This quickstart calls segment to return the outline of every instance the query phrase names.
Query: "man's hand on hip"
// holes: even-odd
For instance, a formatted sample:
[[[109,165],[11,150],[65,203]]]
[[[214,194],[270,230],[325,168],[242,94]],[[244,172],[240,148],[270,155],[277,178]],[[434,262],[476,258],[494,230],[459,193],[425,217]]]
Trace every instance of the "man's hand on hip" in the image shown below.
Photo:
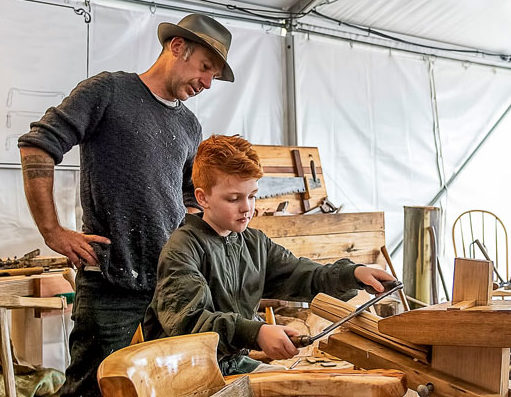
[[[89,265],[94,266],[98,266],[98,259],[93,247],[89,244],[92,242],[107,244],[111,243],[108,238],[96,235],[85,234],[60,227],[53,231],[45,233],[44,238],[48,247],[59,253],[68,257],[71,262],[78,268],[82,266],[81,259]]]

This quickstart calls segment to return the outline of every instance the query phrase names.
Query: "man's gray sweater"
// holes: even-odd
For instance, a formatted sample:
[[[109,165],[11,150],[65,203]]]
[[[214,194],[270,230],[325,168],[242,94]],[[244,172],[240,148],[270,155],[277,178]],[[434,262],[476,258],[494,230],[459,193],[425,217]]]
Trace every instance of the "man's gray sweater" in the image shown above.
[[[80,83],[60,105],[49,109],[40,121],[32,123],[30,132],[19,138],[19,146],[34,146],[43,149],[53,157],[56,164],[61,162],[64,154],[76,144],[80,145],[81,168],[80,191],[83,210],[83,231],[88,234],[95,234],[107,237],[113,242],[110,246],[94,244],[104,276],[113,284],[136,291],[152,291],[155,284],[156,268],[160,251],[172,232],[181,222],[185,213],[185,206],[197,206],[193,193],[191,174],[193,160],[202,137],[200,124],[192,112],[180,103],[175,107],[166,106],[156,99],[136,74],[121,72],[104,72]]]

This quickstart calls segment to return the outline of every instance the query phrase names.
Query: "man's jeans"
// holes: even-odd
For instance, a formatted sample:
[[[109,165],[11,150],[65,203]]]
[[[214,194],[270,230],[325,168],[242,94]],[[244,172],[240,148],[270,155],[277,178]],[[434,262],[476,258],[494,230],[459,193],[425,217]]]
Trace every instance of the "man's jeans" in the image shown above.
[[[145,311],[151,300],[153,294],[132,291],[113,286],[105,280],[100,272],[86,271],[80,269],[77,274],[76,283],[77,288],[72,317],[75,324],[70,336],[71,365],[66,369],[66,381],[60,392],[60,396],[72,396],[76,397],[87,396],[101,396],[96,377],[97,368],[103,359],[113,352],[128,345],[139,323],[143,322]]]

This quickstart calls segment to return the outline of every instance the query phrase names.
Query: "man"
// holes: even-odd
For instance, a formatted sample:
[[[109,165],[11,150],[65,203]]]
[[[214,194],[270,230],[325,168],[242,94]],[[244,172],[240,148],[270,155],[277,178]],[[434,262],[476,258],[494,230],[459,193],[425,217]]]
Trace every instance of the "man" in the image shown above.
[[[226,61],[232,35],[223,25],[204,15],[193,14],[185,17],[177,24],[163,23],[158,26],[158,36],[164,50],[148,71],[140,75],[122,72],[105,72],[81,82],[59,106],[49,109],[40,121],[31,124],[31,131],[19,138],[26,196],[34,219],[48,247],[68,257],[78,268],[76,298],[73,310],[74,328],[70,336],[71,360],[62,391],[63,396],[100,396],[96,380],[96,370],[102,359],[114,351],[128,345],[153,295],[159,252],[171,233],[181,222],[186,211],[199,206],[194,198],[191,176],[193,160],[202,136],[198,119],[180,102],[210,87],[213,79],[234,81],[233,73]],[[59,224],[52,193],[54,165],[60,162],[64,153],[80,143],[81,159],[81,199],[83,210],[83,234],[66,229]]]

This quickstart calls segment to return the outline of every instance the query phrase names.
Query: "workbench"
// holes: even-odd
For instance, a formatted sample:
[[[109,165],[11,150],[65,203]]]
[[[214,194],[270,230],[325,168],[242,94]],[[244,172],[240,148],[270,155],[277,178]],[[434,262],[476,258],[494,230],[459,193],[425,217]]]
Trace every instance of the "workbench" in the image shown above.
[[[358,367],[366,369],[379,368],[397,369],[406,373],[409,387],[417,390],[421,389],[424,396],[461,397],[508,397],[509,362],[511,341],[511,301],[492,300],[492,265],[490,261],[456,258],[452,301],[406,312],[390,317],[376,320],[375,336],[368,338],[368,327],[365,334],[357,333],[355,328],[330,336],[326,342],[320,343],[320,348],[328,353],[353,363]],[[398,348],[395,342],[431,348],[425,359],[409,349]],[[330,307],[337,309],[334,303],[326,302],[330,305],[320,304],[320,308],[335,317]],[[363,318],[356,318],[357,326],[361,328]]]
[[[11,338],[14,346],[19,357],[28,362],[34,365],[43,365],[44,360],[43,351],[43,342],[50,335],[44,335],[44,318],[62,314],[61,310],[41,311],[37,309],[26,308],[28,309],[16,309],[11,311]],[[63,270],[59,269],[41,274],[26,276],[14,276],[0,277],[0,296],[45,297],[50,297],[60,294],[73,292],[71,285],[63,277]],[[72,305],[68,305],[67,312],[71,310]]]

